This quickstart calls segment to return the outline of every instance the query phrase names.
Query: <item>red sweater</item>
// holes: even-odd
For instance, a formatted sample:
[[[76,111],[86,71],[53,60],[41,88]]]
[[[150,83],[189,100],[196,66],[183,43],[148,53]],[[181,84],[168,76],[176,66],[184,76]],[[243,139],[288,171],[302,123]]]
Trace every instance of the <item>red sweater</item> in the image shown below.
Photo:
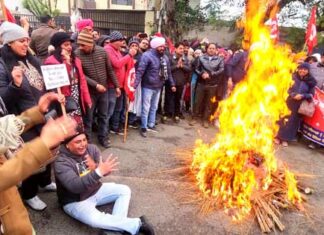
[[[91,98],[89,92],[86,79],[84,74],[82,68],[81,62],[79,58],[75,58],[75,65],[78,71],[75,75],[78,80],[79,80],[80,84],[79,89],[80,87],[80,91],[81,106],[84,113],[86,113],[86,107],[90,108],[92,104]],[[45,65],[56,64],[62,64],[52,55],[46,59],[44,63]],[[61,87],[62,94],[65,96],[71,96],[71,90],[70,86],[63,86],[65,87]],[[70,74],[71,66],[66,65],[68,73],[69,74]]]
[[[104,47],[104,48],[108,54],[111,61],[112,66],[118,79],[120,87],[123,88],[125,84],[126,74],[126,66],[131,59],[132,61],[132,57],[129,55],[123,56],[120,51],[112,46],[112,45],[109,44]]]

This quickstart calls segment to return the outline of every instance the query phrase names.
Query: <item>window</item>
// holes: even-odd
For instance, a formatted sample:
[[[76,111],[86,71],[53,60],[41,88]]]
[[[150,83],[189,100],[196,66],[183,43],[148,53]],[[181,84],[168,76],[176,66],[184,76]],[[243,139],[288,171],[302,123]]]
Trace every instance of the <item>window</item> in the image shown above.
[[[133,4],[133,0],[112,0],[112,4],[123,5],[132,5]]]

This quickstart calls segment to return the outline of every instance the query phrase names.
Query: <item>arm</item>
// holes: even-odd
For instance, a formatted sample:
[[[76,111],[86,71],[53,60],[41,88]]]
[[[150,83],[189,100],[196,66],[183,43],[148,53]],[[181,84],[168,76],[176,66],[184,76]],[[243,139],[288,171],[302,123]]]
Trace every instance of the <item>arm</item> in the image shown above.
[[[200,76],[205,72],[206,72],[203,68],[202,64],[200,60],[201,57],[200,57],[197,59],[195,71],[198,75],[199,76]]]
[[[96,89],[96,87],[98,83],[96,81],[85,75],[85,79],[86,79],[88,85],[93,88]]]
[[[170,83],[171,87],[175,87],[175,82],[172,76],[171,69],[170,61],[167,57],[166,59],[167,65],[168,79]]]
[[[107,52],[106,54],[107,58],[106,61],[106,65],[107,73],[109,77],[112,81],[115,87],[116,88],[120,88],[120,86],[117,78],[114,71],[110,58]]]
[[[222,59],[220,59],[220,62],[218,66],[218,70],[217,71],[213,71],[211,72],[212,76],[216,76],[215,77],[219,75],[224,72],[224,60]]]
[[[105,47],[105,49],[110,58],[111,62],[113,68],[119,69],[126,65],[131,58],[132,60],[132,58],[129,54],[121,58],[118,58],[116,52],[114,52],[112,48],[108,47]]]
[[[191,66],[189,60],[186,58],[183,64],[183,67],[182,67],[184,71],[189,73],[190,71],[191,73]]]
[[[145,72],[149,64],[149,59],[147,54],[145,53],[144,53],[141,58],[140,63],[137,70],[136,71],[136,77],[134,85],[135,90],[139,84],[140,83]]]

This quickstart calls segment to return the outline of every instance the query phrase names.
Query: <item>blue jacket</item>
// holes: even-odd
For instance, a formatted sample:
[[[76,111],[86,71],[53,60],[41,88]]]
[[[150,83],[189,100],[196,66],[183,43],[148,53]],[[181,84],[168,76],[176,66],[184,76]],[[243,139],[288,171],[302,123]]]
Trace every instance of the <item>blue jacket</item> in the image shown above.
[[[234,83],[238,83],[243,79],[246,74],[246,73],[245,69],[248,58],[248,52],[244,51],[240,51],[240,52],[235,53],[228,63],[228,75],[230,78],[231,76]]]
[[[160,57],[161,57],[155,49],[151,49],[143,54],[140,60],[139,66],[138,67],[136,71],[136,78],[134,86],[136,89],[140,82],[142,87],[152,89],[160,89],[163,87],[164,83],[164,79],[161,79],[159,75],[160,69]],[[169,58],[165,55],[163,55],[167,63],[168,81],[169,81],[171,86],[175,86],[175,83],[172,77],[170,63]]]

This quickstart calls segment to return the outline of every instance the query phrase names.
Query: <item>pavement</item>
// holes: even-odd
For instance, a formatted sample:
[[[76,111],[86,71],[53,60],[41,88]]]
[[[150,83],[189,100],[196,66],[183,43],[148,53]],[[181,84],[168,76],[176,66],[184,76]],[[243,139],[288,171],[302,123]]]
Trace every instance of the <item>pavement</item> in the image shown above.
[[[126,184],[132,189],[132,197],[129,209],[129,217],[138,217],[144,214],[155,228],[157,235],[189,235],[212,234],[262,234],[252,216],[238,222],[234,222],[221,210],[215,211],[205,215],[199,212],[199,208],[195,202],[188,204],[183,201],[183,194],[189,192],[183,189],[194,186],[188,184],[188,180],[174,174],[174,170],[181,166],[178,156],[182,154],[188,154],[193,147],[196,139],[200,138],[208,142],[215,136],[217,130],[214,126],[207,129],[198,124],[193,127],[189,126],[186,120],[182,120],[178,125],[170,121],[166,124],[157,125],[158,133],[149,133],[147,138],[140,137],[138,130],[129,130],[127,142],[123,144],[123,136],[111,135],[112,148],[103,151],[103,157],[107,157],[111,153],[118,156],[120,163],[118,171],[104,178],[102,182],[113,182]],[[324,179],[324,150],[311,150],[307,148],[307,144],[302,141],[294,143],[286,148],[278,146],[276,153],[279,159],[283,160],[293,172],[309,174],[308,175],[302,182],[314,188],[314,193],[309,198],[309,206],[306,207],[307,215],[297,211],[284,212],[282,222],[287,226],[283,234],[323,234],[324,226]],[[66,235],[71,234],[85,235],[98,234],[99,230],[87,226],[69,217],[60,209],[55,193],[40,193],[39,196],[47,203],[48,207],[44,212],[35,212],[29,209],[32,222],[38,234],[45,235]],[[99,208],[107,212],[111,211],[112,205]],[[309,175],[316,175],[311,177]]]

